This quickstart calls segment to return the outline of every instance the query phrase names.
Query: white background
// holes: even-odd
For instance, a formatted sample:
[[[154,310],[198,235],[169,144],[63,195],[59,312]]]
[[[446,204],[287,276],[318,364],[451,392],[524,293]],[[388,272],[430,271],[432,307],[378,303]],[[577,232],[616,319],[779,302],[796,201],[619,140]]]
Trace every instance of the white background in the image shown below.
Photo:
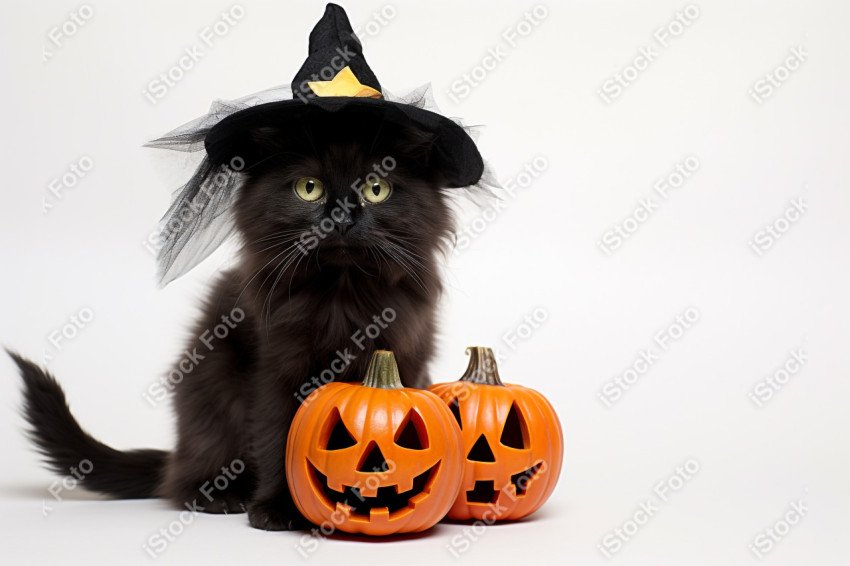
[[[538,155],[549,161],[548,169],[507,204],[471,244],[449,258],[438,354],[431,367],[436,382],[456,378],[463,369],[465,344],[488,343],[503,352],[502,377],[544,391],[560,413],[565,433],[565,466],[558,488],[544,509],[523,523],[487,528],[458,560],[462,562],[591,564],[607,562],[597,545],[649,498],[659,510],[613,558],[627,564],[747,564],[756,559],[747,546],[801,498],[809,511],[763,559],[772,564],[842,564],[848,525],[848,372],[850,368],[847,251],[850,235],[848,69],[850,5],[842,1],[701,1],[698,18],[665,49],[653,38],[688,2],[547,2],[548,16],[513,48],[502,37],[535,2],[476,2],[393,2],[391,22],[364,40],[366,56],[385,88],[398,94],[431,80],[443,112],[485,126],[479,147],[505,182]],[[57,49],[47,37],[79,4],[55,0],[7,4],[0,34],[4,116],[0,342],[38,360],[46,353],[84,429],[117,448],[172,446],[174,425],[167,402],[152,408],[141,395],[178,355],[210,274],[228,259],[221,253],[164,290],[156,289],[154,257],[142,246],[182,178],[173,158],[140,145],[205,112],[213,98],[234,98],[288,81],[304,59],[308,31],[324,10],[319,2],[240,1],[246,15],[154,106],[141,94],[148,83],[170,67],[231,4],[227,2],[91,2],[95,16]],[[46,490],[52,481],[21,434],[19,382],[10,360],[0,359],[2,465],[0,515],[4,563],[149,564],[142,543],[178,516],[161,501],[106,502],[74,489],[54,503]],[[196,518],[157,560],[162,563],[291,563],[304,560],[293,550],[301,535],[250,530],[245,516]],[[374,544],[348,539],[322,540],[310,563],[453,563],[448,545],[469,528],[451,524],[411,539]],[[597,246],[601,237],[653,192],[653,185],[689,155],[701,166],[610,256]],[[597,397],[605,383],[627,370],[644,349],[654,349],[660,359],[610,408]],[[660,54],[616,100],[606,105],[596,91],[649,44]],[[809,52],[806,61],[761,105],[747,94],[755,82],[782,63],[796,45]],[[809,210],[761,257],[747,243],[800,196]],[[760,409],[746,395],[756,383],[774,374],[798,347],[809,361]],[[498,45],[507,56],[465,98],[451,99],[450,86]],[[47,186],[84,155],[94,160],[93,170],[56,200]],[[652,489],[691,457],[701,469],[664,503]],[[664,352],[653,339],[689,307],[700,319]],[[95,319],[57,351],[47,337],[85,307]],[[538,307],[548,314],[544,323],[513,350],[502,338]],[[385,3],[346,2],[354,26],[366,26]],[[55,204],[44,214],[45,197]]]

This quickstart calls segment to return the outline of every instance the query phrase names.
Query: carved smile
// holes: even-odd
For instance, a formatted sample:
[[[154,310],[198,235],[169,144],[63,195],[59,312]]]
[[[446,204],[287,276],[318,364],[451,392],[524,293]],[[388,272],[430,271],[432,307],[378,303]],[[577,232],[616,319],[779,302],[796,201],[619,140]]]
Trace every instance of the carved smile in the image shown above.
[[[492,480],[477,480],[472,490],[466,491],[467,501],[471,503],[489,504],[494,503],[498,500],[500,492],[495,489],[495,482]],[[529,468],[511,476],[511,480],[509,485],[513,485],[515,489],[517,497],[525,496],[528,486],[537,475],[543,464],[544,463],[540,462]]]
[[[412,488],[402,492],[398,492],[398,485],[392,485],[378,487],[374,496],[367,496],[363,494],[358,486],[343,486],[343,491],[337,491],[328,485],[327,476],[321,473],[312,463],[308,461],[309,468],[314,484],[320,487],[324,496],[331,507],[348,507],[350,514],[365,517],[388,513],[391,519],[394,513],[414,508],[417,503],[428,496],[437,471],[440,466],[439,462],[421,474],[414,478]]]

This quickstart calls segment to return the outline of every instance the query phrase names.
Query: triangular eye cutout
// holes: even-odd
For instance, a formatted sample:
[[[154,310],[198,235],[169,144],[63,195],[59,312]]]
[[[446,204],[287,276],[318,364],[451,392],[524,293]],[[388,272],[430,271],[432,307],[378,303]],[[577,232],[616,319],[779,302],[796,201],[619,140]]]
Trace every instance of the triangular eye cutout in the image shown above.
[[[506,419],[500,440],[501,444],[510,447],[518,449],[526,449],[529,445],[528,431],[525,421],[515,403],[513,403]]]
[[[384,472],[389,469],[389,465],[383,455],[379,447],[375,441],[371,441],[363,455],[361,464],[358,466],[357,471],[371,473]]]
[[[336,408],[330,418],[334,423],[327,441],[326,450],[339,450],[353,446],[357,443],[351,434],[345,426],[337,409]]]
[[[458,398],[454,398],[448,405],[450,410],[454,416],[461,430],[463,427],[462,421],[460,413],[459,402]]]
[[[483,433],[481,435],[470,450],[467,457],[468,460],[482,462],[495,462],[495,457]]]
[[[416,450],[421,450],[428,447],[428,440],[425,424],[418,412],[411,410],[408,414],[404,422],[397,432],[395,440],[396,444],[404,448]]]

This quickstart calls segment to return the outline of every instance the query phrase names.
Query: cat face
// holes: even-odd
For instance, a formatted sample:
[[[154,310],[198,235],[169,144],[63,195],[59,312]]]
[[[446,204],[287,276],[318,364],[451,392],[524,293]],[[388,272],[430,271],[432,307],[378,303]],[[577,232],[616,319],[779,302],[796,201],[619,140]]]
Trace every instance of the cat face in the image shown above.
[[[304,275],[316,270],[355,269],[396,278],[407,276],[424,280],[422,269],[429,269],[433,257],[451,235],[451,217],[439,179],[427,168],[432,139],[420,133],[384,124],[373,124],[359,119],[307,120],[297,125],[298,131],[282,137],[280,129],[266,128],[253,132],[257,153],[247,171],[248,178],[237,203],[237,225],[243,237],[248,255],[278,272],[297,271]]]

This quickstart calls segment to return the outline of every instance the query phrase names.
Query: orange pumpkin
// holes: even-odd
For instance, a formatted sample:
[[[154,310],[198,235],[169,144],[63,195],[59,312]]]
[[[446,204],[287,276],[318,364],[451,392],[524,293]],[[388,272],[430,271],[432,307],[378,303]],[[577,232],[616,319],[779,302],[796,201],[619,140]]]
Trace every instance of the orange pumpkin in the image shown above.
[[[350,533],[377,535],[422,531],[431,527],[443,518],[457,497],[463,457],[459,428],[448,408],[438,397],[428,391],[402,387],[393,352],[377,350],[372,356],[363,384],[332,382],[317,390],[297,411],[289,432],[286,456],[287,479],[296,505],[306,518],[317,525]]]
[[[467,350],[470,356],[468,368],[459,381],[434,385],[429,389],[439,395],[451,410],[461,427],[465,451],[463,485],[447,517],[454,519],[478,519],[490,522],[519,519],[536,511],[552,493],[561,469],[563,453],[563,438],[558,418],[551,404],[538,392],[518,385],[504,384],[500,380],[494,354],[490,348],[472,347]]]

